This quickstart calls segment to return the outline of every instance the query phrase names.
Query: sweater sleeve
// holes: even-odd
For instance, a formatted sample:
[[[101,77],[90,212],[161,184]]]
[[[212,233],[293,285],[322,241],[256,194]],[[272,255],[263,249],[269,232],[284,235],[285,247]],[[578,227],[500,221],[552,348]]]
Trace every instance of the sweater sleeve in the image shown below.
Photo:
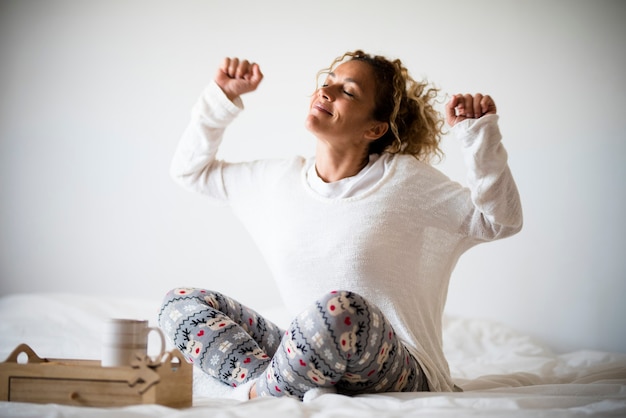
[[[521,229],[523,221],[521,203],[518,191],[507,162],[507,153],[501,142],[502,137],[497,123],[498,115],[487,115],[477,120],[466,120],[456,125],[453,129],[455,135],[461,142],[465,161],[468,168],[467,181],[474,209],[471,215],[466,221],[469,235],[480,240],[489,240],[507,237],[516,233]]]
[[[208,195],[219,200],[226,200],[226,195],[219,171],[219,163],[215,158],[225,130],[229,124],[240,112],[244,108],[241,99],[237,98],[234,102],[230,101],[215,82],[211,82],[206,88],[192,109],[190,121],[180,140],[170,167],[170,174],[175,181],[186,189]]]

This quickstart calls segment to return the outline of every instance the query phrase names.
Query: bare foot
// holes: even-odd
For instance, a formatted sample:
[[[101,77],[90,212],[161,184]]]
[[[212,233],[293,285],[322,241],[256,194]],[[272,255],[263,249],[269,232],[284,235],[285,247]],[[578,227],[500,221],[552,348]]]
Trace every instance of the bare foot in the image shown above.
[[[253,399],[257,398],[256,383],[255,383],[251,386],[249,394],[249,399]]]

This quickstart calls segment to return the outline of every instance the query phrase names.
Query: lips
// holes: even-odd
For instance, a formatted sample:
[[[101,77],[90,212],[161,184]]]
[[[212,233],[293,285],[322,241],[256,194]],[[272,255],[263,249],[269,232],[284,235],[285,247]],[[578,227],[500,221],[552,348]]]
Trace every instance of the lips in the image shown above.
[[[333,113],[327,108],[323,105],[319,103],[315,103],[313,107],[318,110],[331,116],[333,116]]]

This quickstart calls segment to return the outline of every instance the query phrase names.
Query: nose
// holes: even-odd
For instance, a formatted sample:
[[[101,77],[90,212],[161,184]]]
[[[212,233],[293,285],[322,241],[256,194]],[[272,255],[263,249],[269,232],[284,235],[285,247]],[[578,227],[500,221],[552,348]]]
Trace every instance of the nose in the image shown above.
[[[333,101],[333,96],[328,86],[322,86],[318,88],[318,96],[328,101]]]

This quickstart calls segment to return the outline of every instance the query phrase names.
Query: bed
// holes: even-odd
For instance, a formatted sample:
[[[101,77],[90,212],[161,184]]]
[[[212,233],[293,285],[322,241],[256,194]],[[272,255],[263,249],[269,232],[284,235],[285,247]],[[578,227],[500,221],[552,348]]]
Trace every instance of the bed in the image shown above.
[[[319,417],[404,417],[408,416],[451,417],[479,416],[484,417],[626,417],[626,354],[584,350],[557,355],[547,347],[498,323],[481,319],[446,317],[444,332],[445,349],[455,381],[465,390],[461,393],[394,393],[348,397],[327,393],[307,403],[285,398],[266,398],[243,402],[234,399],[228,387],[213,381],[203,374],[194,371],[193,386],[193,407],[176,409],[158,405],[140,405],[112,408],[91,408],[49,404],[44,405],[14,402],[0,402],[0,417],[114,417],[118,418],[165,417],[193,418],[198,417],[304,416]],[[144,318],[155,324],[159,300],[101,298],[70,294],[16,294],[0,297],[0,361],[4,361],[18,344],[27,343],[40,357],[55,358],[100,359],[100,323],[111,317]],[[285,327],[287,319],[279,307],[260,311]]]

